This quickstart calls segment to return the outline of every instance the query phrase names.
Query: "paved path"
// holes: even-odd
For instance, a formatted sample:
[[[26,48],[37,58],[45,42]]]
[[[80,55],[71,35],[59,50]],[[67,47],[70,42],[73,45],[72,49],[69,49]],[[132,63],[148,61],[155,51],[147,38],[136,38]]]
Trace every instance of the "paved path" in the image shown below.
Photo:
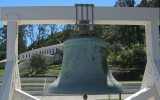
[[[47,96],[41,97],[43,96],[35,96],[41,100],[83,100],[83,96]],[[109,99],[109,98],[112,99],[119,99],[119,95],[109,95],[111,96],[107,95],[88,95],[88,99],[86,100],[94,100]],[[122,94],[122,99],[123,99],[133,94]]]

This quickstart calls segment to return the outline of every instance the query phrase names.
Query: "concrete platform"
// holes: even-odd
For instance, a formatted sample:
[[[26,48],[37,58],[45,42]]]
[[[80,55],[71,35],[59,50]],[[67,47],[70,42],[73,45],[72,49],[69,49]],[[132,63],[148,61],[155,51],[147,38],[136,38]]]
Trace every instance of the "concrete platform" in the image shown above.
[[[70,96],[35,96],[38,98],[42,100],[83,100],[83,96],[82,95],[80,96],[81,95],[77,96],[72,96],[68,95]],[[119,99],[119,95],[88,95],[88,99],[86,100],[95,100],[110,99]],[[122,99],[123,99],[130,96],[131,95],[133,94],[123,94],[121,95]]]

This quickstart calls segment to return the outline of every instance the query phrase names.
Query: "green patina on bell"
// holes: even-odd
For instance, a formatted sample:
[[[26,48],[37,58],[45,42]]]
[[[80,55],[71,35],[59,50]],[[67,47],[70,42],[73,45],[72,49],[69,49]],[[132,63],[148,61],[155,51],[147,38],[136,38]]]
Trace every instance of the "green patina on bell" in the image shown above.
[[[79,36],[81,37],[73,38],[69,39],[64,42],[64,54],[63,59],[62,68],[58,77],[50,86],[48,90],[49,93],[56,94],[108,94],[121,93],[123,89],[122,88],[121,84],[116,81],[109,70],[106,58],[106,44],[102,39],[92,36]]]
[[[122,85],[114,79],[108,67],[106,56],[106,42],[101,39],[94,36],[90,36],[92,35],[90,30],[93,25],[89,25],[89,20],[82,20],[78,23],[80,24],[75,27],[79,29],[79,36],[74,38],[69,39],[64,42],[64,52],[62,66],[61,70],[57,79],[49,86],[48,91],[49,93],[54,94],[91,94],[110,94],[121,93],[123,90]]]

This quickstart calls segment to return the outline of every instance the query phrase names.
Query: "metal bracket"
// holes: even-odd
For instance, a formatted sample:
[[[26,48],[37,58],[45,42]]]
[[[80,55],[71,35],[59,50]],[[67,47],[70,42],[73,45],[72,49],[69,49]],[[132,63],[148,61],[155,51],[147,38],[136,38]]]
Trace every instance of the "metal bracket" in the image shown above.
[[[77,31],[78,29],[78,27],[83,26],[87,26],[87,27],[91,26],[92,28],[88,28],[91,29],[92,31],[92,29],[94,25],[94,4],[75,4],[76,10],[76,22],[75,27]],[[77,8],[80,8],[80,14],[81,18],[79,20],[78,16],[79,17],[78,13],[79,14],[78,10],[79,12],[79,9]],[[80,21],[85,21],[89,23],[80,23]],[[91,14],[90,16],[89,15],[89,10],[90,10]],[[86,8],[86,11],[85,11],[84,12],[84,8]],[[91,15],[91,19],[89,19],[89,18]],[[91,9],[89,9],[90,7]],[[86,14],[84,13],[86,12]],[[91,25],[90,23],[91,21]]]

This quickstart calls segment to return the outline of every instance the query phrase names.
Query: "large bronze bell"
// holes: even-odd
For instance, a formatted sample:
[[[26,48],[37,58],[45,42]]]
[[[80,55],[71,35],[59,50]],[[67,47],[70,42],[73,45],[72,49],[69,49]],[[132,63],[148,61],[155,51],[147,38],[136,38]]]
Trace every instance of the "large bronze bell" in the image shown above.
[[[120,83],[115,80],[110,71],[107,64],[106,53],[106,44],[102,39],[92,36],[82,36],[78,37],[69,39],[64,42],[64,54],[63,59],[62,68],[58,77],[49,87],[48,92],[54,94],[109,94],[120,93],[124,90],[123,89]]]

